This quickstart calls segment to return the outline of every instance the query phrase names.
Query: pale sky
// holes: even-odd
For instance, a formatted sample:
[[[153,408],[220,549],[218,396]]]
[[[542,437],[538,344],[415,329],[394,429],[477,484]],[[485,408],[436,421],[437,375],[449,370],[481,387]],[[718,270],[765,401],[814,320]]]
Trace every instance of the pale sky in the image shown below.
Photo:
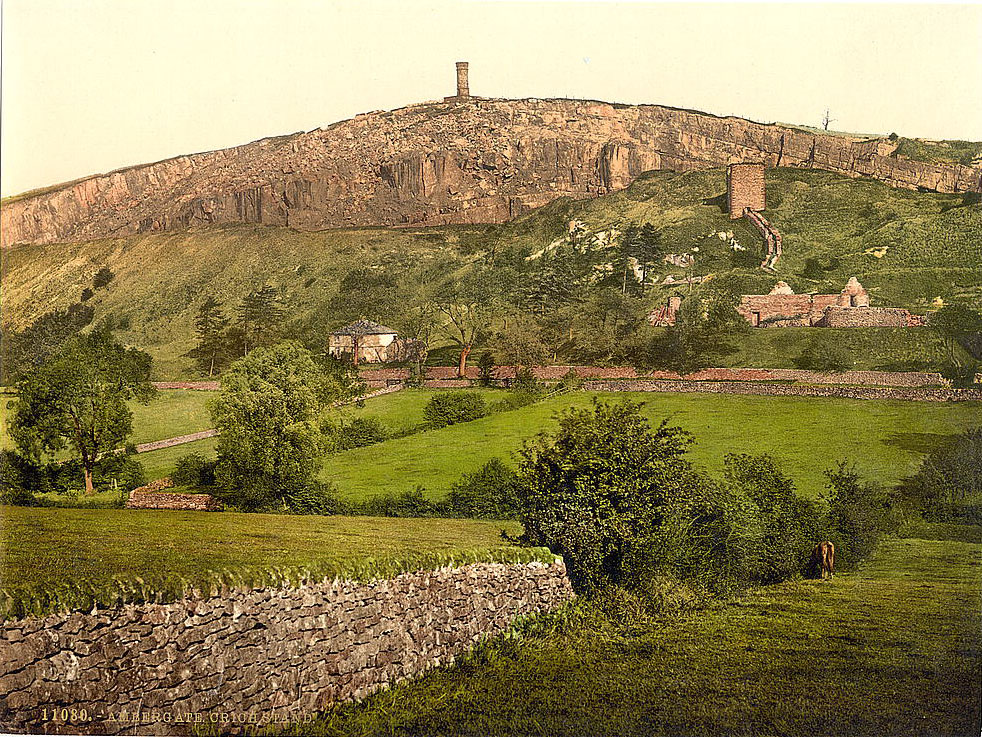
[[[656,103],[754,119],[819,125],[826,107],[840,130],[982,141],[982,4],[720,4],[613,2],[492,2],[433,0],[395,2],[307,0],[2,0],[2,194],[7,195],[116,168],[322,126],[364,112],[435,99],[454,93],[454,61],[470,61],[471,94],[498,97],[578,97],[630,103]]]

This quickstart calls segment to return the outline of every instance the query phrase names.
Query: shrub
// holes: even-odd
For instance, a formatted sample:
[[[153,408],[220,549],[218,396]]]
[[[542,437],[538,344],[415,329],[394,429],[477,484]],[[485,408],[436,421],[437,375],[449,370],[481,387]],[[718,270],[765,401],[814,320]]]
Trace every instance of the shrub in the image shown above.
[[[327,433],[327,442],[332,450],[338,451],[367,446],[381,442],[389,438],[389,433],[383,424],[375,417],[359,417],[354,419],[348,425],[330,426]]]
[[[492,351],[486,350],[481,353],[478,359],[477,364],[479,371],[479,383],[483,386],[490,386],[494,379],[495,360]]]
[[[288,511],[294,514],[307,515],[331,515],[343,513],[344,506],[338,495],[335,487],[328,483],[315,480],[300,488],[294,490],[285,498]]]
[[[977,427],[955,436],[953,440],[932,451],[923,461],[917,472],[900,483],[898,489],[903,498],[913,504],[929,521],[942,522],[965,522],[973,524],[982,524],[982,427]]]
[[[96,463],[93,474],[95,486],[103,490],[117,488],[123,491],[129,491],[145,484],[147,480],[142,464],[137,460],[135,446],[129,445],[124,453],[109,453]]]
[[[484,416],[487,412],[486,402],[480,394],[474,392],[460,391],[445,391],[434,395],[424,407],[423,416],[430,427],[439,428],[463,422],[471,421]]]
[[[525,529],[523,540],[534,545],[544,545],[564,556],[571,581],[577,590],[588,593],[608,585],[630,585],[631,557],[645,552],[660,521],[665,501],[693,474],[683,455],[691,437],[682,430],[662,425],[653,432],[638,405],[627,402],[615,405],[595,400],[592,410],[569,409],[560,415],[558,431],[529,440],[521,452],[520,482],[517,488],[519,515]]]
[[[533,404],[541,398],[539,394],[533,393],[510,391],[501,399],[492,405],[491,411],[496,412],[501,412],[515,410]]]
[[[422,487],[416,487],[416,489],[399,493],[395,493],[376,495],[352,507],[351,513],[374,516],[395,517],[427,517],[443,515],[446,511],[445,506],[431,501],[425,498]]]
[[[29,459],[15,451],[3,450],[0,454],[0,504],[8,504],[20,506],[35,506],[36,502],[32,489],[37,489],[40,483],[41,473],[39,468]]]
[[[512,382],[510,388],[517,393],[523,393],[533,395],[543,392],[544,387],[535,376],[531,368],[527,367],[521,367],[517,373],[516,377]]]
[[[497,458],[493,458],[476,472],[463,475],[461,479],[453,485],[448,498],[449,511],[451,515],[474,518],[495,519],[505,519],[515,516],[518,479],[516,473]]]
[[[862,481],[855,469],[841,462],[836,468],[826,471],[827,491],[829,538],[836,546],[836,567],[853,568],[874,551],[885,526],[889,509],[889,500],[879,485]]]
[[[814,545],[824,538],[822,521],[815,505],[797,496],[793,482],[780,471],[769,455],[752,456],[743,454],[728,454],[725,458],[725,478],[731,489],[753,503],[749,513],[757,538],[752,542],[755,549],[747,551],[751,562],[753,581],[763,583],[770,583],[788,579],[804,571]]]
[[[113,271],[107,267],[103,266],[95,275],[93,279],[93,287],[96,289],[104,288],[108,286],[111,281],[116,277]]]
[[[170,475],[176,486],[199,487],[213,486],[215,482],[215,471],[216,461],[207,459],[200,454],[194,453],[185,456],[178,460],[175,471]]]

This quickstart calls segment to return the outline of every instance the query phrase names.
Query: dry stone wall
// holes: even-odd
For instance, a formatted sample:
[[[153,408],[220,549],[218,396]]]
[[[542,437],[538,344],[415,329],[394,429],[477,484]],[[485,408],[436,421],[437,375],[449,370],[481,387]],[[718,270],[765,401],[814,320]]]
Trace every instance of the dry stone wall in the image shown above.
[[[580,379],[607,379],[611,380],[644,378],[663,379],[691,382],[718,381],[777,381],[816,384],[902,387],[945,387],[951,384],[938,373],[927,372],[847,371],[836,374],[795,369],[706,368],[683,376],[669,371],[638,372],[631,366],[583,366],[557,365],[533,367],[533,374],[541,381],[558,381],[572,371]],[[427,386],[452,388],[466,386],[480,378],[477,367],[468,367],[464,381],[458,378],[454,367],[431,367],[426,370]],[[383,386],[395,381],[404,381],[408,376],[408,369],[380,368],[360,371],[360,377],[370,385],[374,383]],[[494,369],[494,379],[499,380],[513,379],[516,375],[515,367],[499,366]]]
[[[982,401],[982,389],[912,388],[810,385],[798,384],[774,384],[750,382],[724,381],[693,382],[676,380],[637,379],[626,380],[586,381],[582,387],[587,391],[619,391],[735,394],[777,396],[827,397],[838,398],[919,401],[949,402]]]
[[[573,597],[562,561],[551,564],[484,563],[404,574],[392,579],[369,582],[331,581],[299,587],[229,591],[219,596],[186,599],[168,604],[127,605],[120,609],[56,615],[6,622],[0,630],[0,729],[15,732],[113,734],[188,734],[193,725],[219,725],[224,734],[265,722],[305,721],[312,712],[335,702],[360,699],[390,684],[452,661],[483,637],[503,633],[516,617],[552,609]]]

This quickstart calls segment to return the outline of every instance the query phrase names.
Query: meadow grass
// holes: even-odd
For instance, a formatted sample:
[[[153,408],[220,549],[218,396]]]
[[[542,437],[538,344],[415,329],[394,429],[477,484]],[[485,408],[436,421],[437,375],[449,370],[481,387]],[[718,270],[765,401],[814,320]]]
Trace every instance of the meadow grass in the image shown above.
[[[139,444],[209,429],[212,425],[207,403],[218,392],[183,390],[160,390],[152,401],[146,405],[136,402],[129,403],[133,416],[133,432],[128,442]],[[15,446],[8,429],[8,422],[13,410],[8,406],[16,397],[11,393],[3,393],[0,397],[0,422],[2,426],[2,449],[11,449]]]
[[[347,735],[615,735],[758,736],[895,737],[978,735],[982,692],[982,544],[890,538],[883,542],[875,558],[858,571],[823,581],[797,580],[760,589],[732,601],[680,617],[627,626],[596,626],[596,619],[581,622],[568,611],[545,616],[526,630],[532,634],[494,640],[451,668],[444,668],[353,705],[340,706],[304,728],[304,734]]]
[[[696,441],[690,451],[691,460],[711,471],[720,471],[725,453],[768,453],[777,460],[805,497],[817,497],[825,487],[823,472],[841,460],[853,462],[864,476],[888,486],[914,471],[925,453],[945,437],[982,422],[982,408],[976,403],[952,404],[869,400],[693,394],[627,393],[592,394],[584,392],[560,396],[517,410],[493,414],[485,418],[438,430],[432,430],[325,457],[320,476],[335,483],[343,497],[355,502],[380,493],[402,492],[422,485],[430,498],[443,498],[462,473],[474,471],[495,456],[514,466],[512,456],[527,438],[556,426],[555,413],[567,407],[588,407],[594,395],[612,401],[627,399],[644,403],[643,413],[656,425],[664,418],[694,434]]]
[[[522,529],[517,523],[464,520],[437,520],[309,516],[152,510],[27,508],[0,506],[0,569],[3,573],[1,609],[9,617],[64,608],[91,608],[93,601],[106,605],[128,601],[173,599],[192,589],[208,590],[217,585],[267,585],[336,576],[361,578],[393,575],[412,568],[491,558],[540,559],[546,554],[536,549],[518,550],[510,547],[501,534],[503,529],[514,535]]]

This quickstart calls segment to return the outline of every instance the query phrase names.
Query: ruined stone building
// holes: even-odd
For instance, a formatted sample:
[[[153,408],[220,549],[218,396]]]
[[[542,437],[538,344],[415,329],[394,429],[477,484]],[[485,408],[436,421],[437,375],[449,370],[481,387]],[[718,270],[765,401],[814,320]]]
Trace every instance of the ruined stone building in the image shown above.
[[[912,327],[925,325],[924,318],[903,308],[871,307],[868,293],[856,277],[851,277],[839,294],[796,294],[786,282],[780,280],[767,295],[742,295],[737,312],[755,327]],[[649,322],[656,326],[672,326],[683,297],[676,295],[670,297],[665,305],[649,313]]]
[[[780,280],[767,295],[743,295],[737,311],[755,327],[906,327],[924,325],[923,318],[901,308],[871,307],[868,293],[855,277],[851,277],[840,294],[796,294],[786,282]]]

